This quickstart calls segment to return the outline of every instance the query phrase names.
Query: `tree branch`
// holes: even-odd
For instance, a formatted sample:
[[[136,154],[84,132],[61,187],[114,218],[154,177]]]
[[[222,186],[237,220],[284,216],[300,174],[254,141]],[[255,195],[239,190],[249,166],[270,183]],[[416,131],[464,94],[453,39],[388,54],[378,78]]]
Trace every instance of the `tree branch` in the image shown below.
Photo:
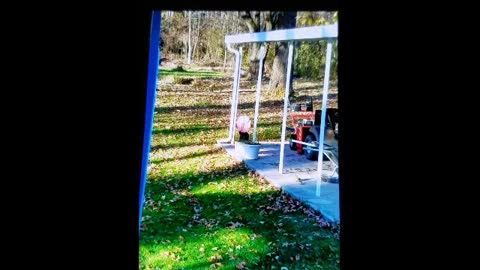
[[[240,14],[241,19],[245,22],[248,28],[250,33],[252,33],[256,31],[256,24],[253,19],[250,13],[242,11]]]
[[[265,31],[268,31],[272,30],[272,25],[271,12],[269,11],[265,11],[267,12],[264,12]]]

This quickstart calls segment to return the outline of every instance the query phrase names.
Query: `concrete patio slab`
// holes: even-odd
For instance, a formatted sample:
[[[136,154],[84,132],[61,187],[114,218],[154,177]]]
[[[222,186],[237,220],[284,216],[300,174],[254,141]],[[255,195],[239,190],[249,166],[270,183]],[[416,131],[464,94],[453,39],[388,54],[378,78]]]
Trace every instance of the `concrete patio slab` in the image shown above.
[[[280,152],[280,143],[272,142],[260,142],[261,146],[258,159],[254,160],[243,160],[248,168],[252,169],[267,180],[272,184],[305,203],[321,213],[328,222],[340,222],[339,207],[339,193],[338,176],[336,172],[331,176],[333,167],[330,161],[323,160],[323,179],[329,179],[328,183],[324,180],[321,183],[321,190],[319,198],[315,195],[316,187],[316,183],[319,176],[317,172],[317,161],[309,161],[304,155],[300,155],[290,149],[288,145],[285,145],[284,167],[283,174],[280,174],[278,169]],[[219,139],[218,145],[222,147],[233,157],[239,161],[243,159],[235,153],[235,145],[222,143]],[[337,149],[337,145],[332,143],[326,142]]]

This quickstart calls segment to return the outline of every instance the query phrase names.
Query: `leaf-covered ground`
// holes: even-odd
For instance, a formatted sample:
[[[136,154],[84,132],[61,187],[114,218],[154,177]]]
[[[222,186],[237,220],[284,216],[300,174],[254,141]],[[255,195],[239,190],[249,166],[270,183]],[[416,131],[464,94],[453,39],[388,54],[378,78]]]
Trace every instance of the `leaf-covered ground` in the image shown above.
[[[230,110],[229,101],[232,81],[230,76],[197,80],[187,85],[174,84],[163,81],[159,83],[144,207],[140,237],[140,269],[335,269],[339,269],[339,243],[338,228],[333,228],[316,213],[298,201],[282,193],[252,172],[248,171],[242,163],[234,160],[220,148],[214,145],[217,139],[226,137]],[[263,95],[259,121],[258,136],[259,140],[279,141],[283,100],[267,94]],[[255,88],[249,82],[242,82],[239,113],[253,116]],[[302,87],[297,85],[299,95],[309,95],[311,91],[319,91],[319,83],[304,83]]]

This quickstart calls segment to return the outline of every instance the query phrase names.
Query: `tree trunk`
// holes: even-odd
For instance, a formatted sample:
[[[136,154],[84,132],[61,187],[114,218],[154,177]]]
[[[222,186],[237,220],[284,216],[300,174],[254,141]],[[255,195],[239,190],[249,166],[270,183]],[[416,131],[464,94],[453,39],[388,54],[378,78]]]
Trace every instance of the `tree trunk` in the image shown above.
[[[255,79],[256,75],[258,72],[259,61],[258,60],[258,55],[259,43],[250,43],[249,60],[250,63],[247,74],[247,79],[250,80]],[[256,11],[252,11],[248,12],[241,12],[241,17],[243,21],[247,26],[250,33],[259,32],[260,30],[260,12]]]
[[[188,41],[188,51],[187,64],[190,65],[191,59],[192,48],[191,39],[191,12],[190,10],[188,14],[189,20],[189,24]]]
[[[226,23],[223,24],[222,29],[222,33],[227,34],[228,34],[228,21],[229,23],[228,17],[228,13],[225,13],[225,18]],[[227,48],[224,42],[224,58],[223,71],[225,71],[226,67],[227,52]]]
[[[224,53],[224,60],[223,69],[225,72],[226,64],[227,54],[227,50],[225,46]]]
[[[259,50],[259,44],[257,43],[251,43],[249,55],[249,62],[250,62],[246,79],[249,80],[253,80],[257,77],[259,64],[258,54]]]
[[[275,45],[275,56],[274,61],[272,67],[272,74],[269,87],[270,90],[274,90],[278,87],[285,89],[288,54],[288,42],[277,42]],[[287,29],[294,28],[296,23],[296,12],[272,12],[272,24],[274,30],[283,29]],[[294,92],[292,86],[293,79],[290,82],[290,93],[293,97]],[[291,75],[293,75],[293,62],[292,64]]]
[[[183,45],[185,45],[183,50],[185,57],[185,61],[188,61],[188,41],[187,41],[183,43],[185,44]]]
[[[272,27],[271,12],[269,11],[265,12],[264,13],[263,19],[264,17],[263,24],[262,28],[263,26],[264,31],[271,31],[273,26]],[[264,63],[262,67],[262,72],[263,76],[265,76],[266,60],[267,54],[268,56],[269,49],[271,46],[270,42],[265,42],[264,44],[266,52],[265,53]]]
[[[275,43],[275,56],[272,67],[272,74],[270,80],[269,89],[272,90],[278,87],[283,88],[285,87],[286,77],[286,69],[288,53],[288,47],[287,43],[283,42]]]
[[[199,16],[197,20],[196,35],[195,41],[194,43],[192,55],[192,59],[195,59],[195,54],[198,42],[200,38],[200,24],[201,16]]]

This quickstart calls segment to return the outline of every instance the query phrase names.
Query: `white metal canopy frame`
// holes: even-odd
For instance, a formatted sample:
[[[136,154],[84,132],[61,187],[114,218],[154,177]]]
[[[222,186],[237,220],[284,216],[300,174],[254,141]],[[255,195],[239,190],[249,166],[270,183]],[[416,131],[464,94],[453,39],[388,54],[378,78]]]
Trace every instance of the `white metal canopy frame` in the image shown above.
[[[338,37],[338,23],[327,25],[280,30],[232,35],[225,36],[225,41],[228,51],[235,54],[234,78],[231,101],[231,111],[228,138],[219,141],[234,143],[234,134],[238,103],[240,75],[240,67],[242,55],[242,47],[237,50],[232,48],[232,44],[259,42],[289,41],[289,47],[284,100],[280,156],[279,165],[279,173],[283,174],[286,127],[287,111],[290,87],[292,62],[293,62],[293,42],[298,41],[327,40],[325,73],[323,87],[321,118],[320,131],[318,161],[318,170],[319,175],[316,185],[316,196],[320,196],[321,177],[322,169],[324,137],[325,123],[328,94],[332,48],[332,41]],[[254,119],[253,140],[256,141],[257,122],[259,110],[259,106],[263,61],[265,57],[265,49],[263,45],[260,50],[260,64],[256,92],[256,97]]]

